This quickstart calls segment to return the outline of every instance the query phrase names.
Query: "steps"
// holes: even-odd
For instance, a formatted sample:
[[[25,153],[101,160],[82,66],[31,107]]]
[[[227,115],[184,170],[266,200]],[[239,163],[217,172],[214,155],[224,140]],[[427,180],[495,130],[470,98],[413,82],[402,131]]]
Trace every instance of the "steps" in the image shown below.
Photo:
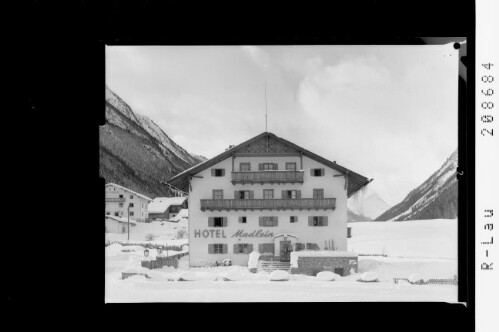
[[[264,261],[260,260],[259,262],[258,260],[258,266],[257,270],[258,272],[263,271],[270,273],[276,270],[283,270],[289,272],[291,272],[291,266],[290,262],[272,261]]]

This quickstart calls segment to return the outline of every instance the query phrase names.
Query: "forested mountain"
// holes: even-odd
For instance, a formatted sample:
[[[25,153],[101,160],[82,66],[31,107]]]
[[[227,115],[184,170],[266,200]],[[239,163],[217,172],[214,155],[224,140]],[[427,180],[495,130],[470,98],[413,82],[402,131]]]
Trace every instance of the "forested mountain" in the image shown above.
[[[100,176],[104,178],[106,183],[116,183],[150,197],[165,196],[169,195],[169,189],[159,182],[168,179],[174,175],[207,159],[203,157],[190,154],[168,137],[164,131],[149,118],[136,113],[118,96],[106,86],[106,106],[105,110],[106,124],[100,127]]]
[[[458,186],[456,177],[457,161],[457,149],[444,163],[444,164],[421,185],[409,193],[402,202],[394,206],[378,217],[375,221],[384,221],[391,220],[398,221],[424,219],[435,219],[439,218],[452,219],[457,217],[457,204]]]

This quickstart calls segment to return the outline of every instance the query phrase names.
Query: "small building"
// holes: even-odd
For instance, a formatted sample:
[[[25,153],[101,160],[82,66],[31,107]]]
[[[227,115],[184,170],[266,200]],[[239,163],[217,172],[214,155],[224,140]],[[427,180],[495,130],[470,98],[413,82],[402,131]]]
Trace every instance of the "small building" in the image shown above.
[[[128,231],[128,218],[116,217],[117,216],[106,215],[105,218],[105,232],[108,233],[120,233],[120,234],[129,232]],[[133,227],[137,225],[137,222],[130,220],[130,227]]]
[[[105,197],[106,205],[105,210],[106,216],[110,216],[128,218],[128,211],[130,211],[130,219],[137,221],[145,221],[148,217],[148,210],[147,208],[149,203],[152,199],[129,189],[114,183],[108,183],[105,187]]]
[[[188,209],[181,209],[176,215],[168,220],[168,221],[177,223],[182,222],[188,222]]]
[[[155,197],[148,205],[148,212],[150,220],[169,220],[173,218],[183,209],[188,209],[188,204],[187,197]]]
[[[282,262],[290,262],[290,253],[294,251],[312,250],[347,251],[347,199],[369,184],[372,180],[332,161],[326,159],[293,143],[268,132],[264,132],[236,146],[231,147],[219,155],[180,173],[168,180],[170,185],[188,193],[189,209],[189,252],[190,266],[200,266],[213,263],[228,258],[236,265],[247,266],[250,252],[255,251]]]

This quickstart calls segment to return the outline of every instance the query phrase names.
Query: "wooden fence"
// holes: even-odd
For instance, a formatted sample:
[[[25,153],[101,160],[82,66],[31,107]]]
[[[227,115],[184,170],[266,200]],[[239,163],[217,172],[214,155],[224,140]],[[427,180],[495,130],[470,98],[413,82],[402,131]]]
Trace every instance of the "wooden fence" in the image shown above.
[[[148,249],[156,249],[161,248],[164,250],[181,251],[183,250],[183,246],[169,245],[153,244],[149,243],[137,242],[132,242],[112,241],[107,241],[105,244],[106,247],[112,244],[117,243],[123,246],[142,246]]]
[[[426,281],[421,280],[416,282],[412,282],[407,279],[409,278],[393,278],[395,284],[398,284],[399,281],[405,281],[411,284],[416,285],[426,285],[430,284],[449,285],[457,285],[458,281],[457,276],[453,276],[455,277],[451,279],[443,279],[435,278],[429,279]]]

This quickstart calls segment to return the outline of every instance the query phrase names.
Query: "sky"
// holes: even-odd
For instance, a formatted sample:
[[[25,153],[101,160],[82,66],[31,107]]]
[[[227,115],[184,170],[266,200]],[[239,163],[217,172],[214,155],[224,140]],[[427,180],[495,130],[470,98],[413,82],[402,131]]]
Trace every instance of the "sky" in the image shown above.
[[[267,88],[268,131],[369,178],[374,178],[365,194],[376,193],[390,204],[397,204],[411,191],[427,179],[457,149],[458,93],[458,51],[448,44],[444,45],[402,46],[136,46],[106,46],[106,84],[136,112],[149,117],[164,130],[167,135],[190,153],[212,158],[224,151],[230,145],[236,145],[265,131],[265,84]]]

